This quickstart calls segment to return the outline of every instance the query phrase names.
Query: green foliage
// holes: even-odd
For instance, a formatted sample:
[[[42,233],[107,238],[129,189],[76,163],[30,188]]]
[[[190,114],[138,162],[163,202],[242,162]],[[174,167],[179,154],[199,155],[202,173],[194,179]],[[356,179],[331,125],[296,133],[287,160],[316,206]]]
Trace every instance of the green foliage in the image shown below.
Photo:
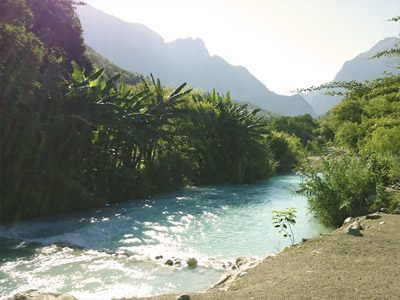
[[[267,138],[268,143],[271,150],[277,163],[277,171],[284,172],[288,172],[292,170],[301,163],[304,155],[301,146],[300,139],[294,136],[284,132],[280,132],[272,131]]]
[[[199,173],[190,180],[194,183],[211,183],[210,179],[220,183],[244,183],[271,176],[274,172],[273,159],[265,139],[266,125],[263,117],[257,116],[258,109],[250,109],[245,105],[241,106],[232,102],[229,95],[222,97],[215,92],[211,94],[201,95],[194,95],[191,107],[194,111],[190,115],[188,124],[182,133],[193,138],[187,141],[187,146],[185,151],[195,167],[199,168]]]
[[[278,211],[274,210],[273,213],[274,214],[272,218],[276,221],[273,222],[275,228],[280,228],[279,233],[284,232],[283,236],[285,237],[289,237],[292,245],[296,244],[295,243],[295,239],[294,234],[292,228],[296,223],[296,219],[295,221],[297,210],[294,208],[287,208],[286,210],[282,211]]]
[[[304,181],[300,186],[297,192],[308,197],[309,207],[314,214],[324,225],[332,227],[339,227],[348,216],[354,217],[375,211],[388,205],[384,187],[389,182],[390,158],[376,155],[363,158],[352,155],[342,155],[326,158],[323,162],[323,173],[318,173],[312,170],[307,170],[301,173]]]
[[[297,136],[300,140],[304,147],[309,142],[315,138],[315,132],[318,128],[318,124],[316,120],[312,118],[310,114],[304,114],[306,115],[291,117],[283,116],[276,118],[271,119],[268,125],[270,129],[275,131],[284,132]]]
[[[159,79],[143,79],[133,87],[124,84],[136,83],[138,78],[128,74],[134,82],[124,81],[121,72],[108,64],[106,69],[92,69],[91,63],[87,60],[79,23],[72,0],[0,0],[0,88],[1,94],[0,129],[1,139],[0,222],[16,222],[25,218],[102,206],[108,203],[144,197],[190,184],[225,183],[245,183],[271,176],[275,170],[275,158],[267,138],[269,131],[264,117],[259,115],[260,110],[233,103],[229,95],[221,96],[216,93],[202,95],[194,93],[185,83],[177,88],[163,87]],[[295,158],[296,139],[286,134],[283,138],[285,153],[281,160],[289,166]]]
[[[34,16],[33,24],[31,30],[44,44],[47,56],[59,58],[62,57],[61,68],[63,75],[66,76],[72,72],[71,63],[73,60],[80,66],[90,71],[92,66],[85,54],[85,47],[83,43],[81,24],[75,12],[75,1],[71,0],[26,0],[26,5],[32,12]],[[45,61],[44,67],[49,67],[50,62]]]
[[[340,226],[345,218],[349,216],[356,216],[377,210],[383,207],[391,209],[392,205],[388,196],[384,191],[384,187],[400,176],[399,166],[400,158],[400,96],[400,76],[387,73],[385,77],[362,83],[353,81],[349,82],[336,82],[321,86],[316,89],[331,88],[340,89],[340,93],[345,95],[344,100],[333,108],[323,123],[334,132],[334,142],[345,150],[344,154],[325,159],[322,173],[317,173],[312,170],[303,170],[302,174],[305,180],[298,192],[308,197],[311,211],[327,226]],[[384,55],[398,54],[398,48],[378,53],[377,57]],[[393,21],[399,20],[396,16]]]
[[[44,57],[44,50],[43,43],[32,33],[28,31],[32,20],[32,16],[30,12],[26,7],[24,1],[16,1],[6,0],[0,2],[0,52],[1,56],[0,65],[0,88],[1,96],[0,103],[1,107],[12,104],[12,99],[22,99],[32,94],[34,89],[37,89],[40,85],[37,76]]]
[[[396,134],[397,136],[400,117],[400,100],[398,96],[400,85],[400,75],[393,75],[370,82],[365,82],[362,86],[363,93],[361,94],[350,91],[343,101],[332,109],[329,116],[329,123],[335,134],[335,139],[336,143],[345,147],[355,153],[366,154],[377,151],[383,154],[390,154],[399,155]],[[382,135],[382,144],[378,139]]]

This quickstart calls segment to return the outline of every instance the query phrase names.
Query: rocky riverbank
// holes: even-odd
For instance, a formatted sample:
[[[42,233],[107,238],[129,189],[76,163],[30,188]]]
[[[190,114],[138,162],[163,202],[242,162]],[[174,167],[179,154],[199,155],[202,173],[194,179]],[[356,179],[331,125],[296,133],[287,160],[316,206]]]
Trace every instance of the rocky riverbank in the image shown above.
[[[241,276],[236,276],[233,281],[225,281],[204,293],[197,293],[182,295],[166,295],[148,298],[141,298],[141,300],[203,300],[286,299],[399,299],[400,291],[400,268],[396,265],[400,260],[400,215],[384,214],[378,214],[371,217],[362,217],[347,221],[342,227],[329,234],[319,236],[287,249],[277,256],[268,257],[254,267],[250,269]],[[354,234],[354,229],[358,229],[360,234]],[[131,298],[128,300],[137,300],[140,298]]]
[[[263,261],[246,260],[242,258],[237,260],[238,269],[228,273],[220,281],[204,293],[190,293],[182,295],[168,295],[146,298],[125,298],[120,300],[204,300],[283,299],[398,299],[400,292],[400,285],[398,281],[400,277],[400,269],[396,266],[400,258],[400,215],[385,214],[383,213],[347,220],[342,227],[329,234],[316,237],[284,250],[280,255],[266,257]],[[50,295],[45,299],[42,293],[40,298],[34,298],[32,293],[9,298],[15,300],[27,300],[46,299],[51,300],[72,299],[76,298],[61,298],[61,295]]]

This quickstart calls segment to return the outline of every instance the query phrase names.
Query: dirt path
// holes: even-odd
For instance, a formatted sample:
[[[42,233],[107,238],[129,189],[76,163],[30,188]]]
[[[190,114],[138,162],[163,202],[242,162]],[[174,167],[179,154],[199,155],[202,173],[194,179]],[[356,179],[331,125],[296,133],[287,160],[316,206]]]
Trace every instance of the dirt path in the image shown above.
[[[360,230],[363,236],[354,236],[347,234],[345,230],[336,230],[330,234],[316,237],[286,250],[278,256],[268,258],[238,278],[224,291],[211,291],[213,292],[187,294],[190,298],[180,298],[195,300],[210,300],[288,299],[400,299],[400,269],[398,265],[400,261],[400,215],[382,214],[380,219],[366,221],[365,217],[360,218],[364,230]],[[166,295],[162,296],[140,299],[155,300],[177,300],[180,295]],[[129,300],[135,300],[140,298],[132,298]]]

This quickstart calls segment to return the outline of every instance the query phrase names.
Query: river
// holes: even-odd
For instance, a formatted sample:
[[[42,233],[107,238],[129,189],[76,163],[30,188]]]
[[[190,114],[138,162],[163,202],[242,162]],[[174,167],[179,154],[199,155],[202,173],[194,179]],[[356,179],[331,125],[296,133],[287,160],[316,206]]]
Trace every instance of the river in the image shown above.
[[[189,187],[170,193],[146,199],[112,205],[101,209],[27,221],[11,226],[0,226],[0,299],[5,298],[19,291],[30,289],[39,289],[72,294],[80,300],[156,295],[160,294],[203,291],[217,281],[225,272],[227,266],[240,256],[261,258],[269,253],[278,253],[291,243],[273,226],[272,211],[293,207],[297,209],[297,223],[294,227],[295,241],[314,236],[328,230],[314,221],[308,211],[306,198],[291,193],[289,187],[300,183],[298,175],[284,174],[249,185],[224,185]],[[193,269],[187,267],[186,260],[193,257],[197,259],[199,265]],[[169,258],[174,262],[174,267],[163,264]],[[80,247],[60,247],[57,242]]]

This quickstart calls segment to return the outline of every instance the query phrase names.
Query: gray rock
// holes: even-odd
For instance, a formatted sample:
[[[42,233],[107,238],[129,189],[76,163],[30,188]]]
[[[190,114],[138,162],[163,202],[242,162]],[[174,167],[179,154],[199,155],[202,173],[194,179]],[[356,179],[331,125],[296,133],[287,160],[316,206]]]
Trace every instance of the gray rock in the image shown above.
[[[190,258],[187,262],[187,264],[188,266],[193,268],[197,266],[198,263],[196,259],[194,258]]]
[[[362,232],[361,234],[359,227],[358,229],[357,226],[350,226],[347,230],[347,234],[355,236],[362,236]]]
[[[244,257],[238,257],[236,260],[236,265],[239,267],[248,262],[248,258]]]
[[[173,266],[173,261],[169,259],[165,261],[165,265]]]
[[[238,274],[238,277],[242,277],[248,274],[246,273],[248,272],[242,272]]]
[[[77,300],[77,298],[67,294],[56,293],[39,291],[40,290],[29,290],[15,294],[13,297],[6,299],[7,300]]]
[[[353,223],[351,223],[349,227],[361,230],[363,230],[363,227],[361,222],[360,219],[357,218]]]
[[[374,220],[375,219],[380,219],[382,216],[377,213],[372,213],[374,214],[370,214],[366,216],[366,219]]]
[[[345,227],[352,223],[353,219],[352,217],[349,217],[345,219],[342,225],[342,227]]]
[[[191,300],[190,296],[186,294],[184,294],[179,296],[175,299],[178,300]]]

